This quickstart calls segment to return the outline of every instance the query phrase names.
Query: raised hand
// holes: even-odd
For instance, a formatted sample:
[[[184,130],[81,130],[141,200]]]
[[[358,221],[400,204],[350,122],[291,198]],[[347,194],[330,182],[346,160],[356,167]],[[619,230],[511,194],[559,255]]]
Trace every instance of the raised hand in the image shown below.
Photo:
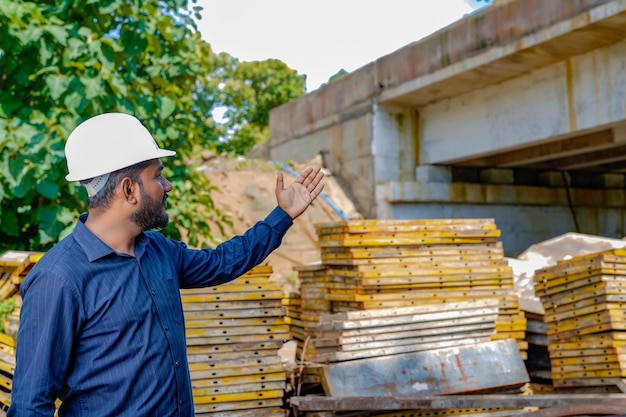
[[[284,189],[284,180],[283,173],[279,171],[277,175],[276,188],[275,192],[278,205],[293,219],[301,215],[322,191],[324,188],[322,181],[324,175],[320,167],[308,167],[305,171],[300,174],[293,184]]]

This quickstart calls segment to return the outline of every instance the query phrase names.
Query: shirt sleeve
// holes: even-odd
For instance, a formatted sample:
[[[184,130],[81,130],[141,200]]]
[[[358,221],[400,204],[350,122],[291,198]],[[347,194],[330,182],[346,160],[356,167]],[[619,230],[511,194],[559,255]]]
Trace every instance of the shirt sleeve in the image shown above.
[[[23,299],[18,334],[18,341],[16,353],[16,366],[13,384],[11,405],[6,415],[13,417],[32,416],[53,416],[55,411],[55,401],[64,387],[72,349],[75,338],[74,331],[77,321],[76,297],[60,278],[53,274],[43,272],[35,275],[26,288],[22,286],[21,290]]]
[[[242,235],[236,236],[212,249],[196,250],[185,248],[179,253],[179,279],[181,288],[190,288],[217,285],[235,279],[263,261],[274,250],[281,244],[282,239],[293,223],[291,218],[281,207],[277,207],[263,220],[258,222]]]

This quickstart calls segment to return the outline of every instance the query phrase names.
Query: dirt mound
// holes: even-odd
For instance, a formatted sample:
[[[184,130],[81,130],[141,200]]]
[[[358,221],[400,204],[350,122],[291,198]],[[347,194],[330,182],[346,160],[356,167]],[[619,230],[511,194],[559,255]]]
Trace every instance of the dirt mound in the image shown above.
[[[308,166],[319,166],[322,160],[315,160],[303,165],[295,164],[281,165],[268,161],[257,159],[213,157],[209,155],[203,165],[205,173],[221,192],[211,194],[217,208],[230,214],[234,226],[226,228],[227,237],[243,233],[257,221],[263,219],[276,205],[275,191],[276,177],[278,170],[283,171],[286,187],[296,179],[292,173],[302,172]],[[286,235],[281,246],[266,260],[272,267],[274,272],[271,278],[281,283],[285,291],[291,291],[298,288],[297,277],[294,267],[320,262],[320,255],[315,225],[319,223],[340,221],[345,218],[354,219],[362,218],[351,201],[344,192],[330,172],[325,171],[325,188],[323,193],[306,212],[294,221],[294,225]]]

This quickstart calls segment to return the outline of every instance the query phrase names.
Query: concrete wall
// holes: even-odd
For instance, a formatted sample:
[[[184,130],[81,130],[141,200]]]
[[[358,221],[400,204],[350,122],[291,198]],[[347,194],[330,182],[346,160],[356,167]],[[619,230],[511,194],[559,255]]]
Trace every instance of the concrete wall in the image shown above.
[[[623,188],[603,189],[551,187],[444,182],[448,179],[440,172],[435,172],[439,178],[430,173],[430,181],[420,182],[391,182],[377,186],[377,198],[388,203],[378,205],[377,218],[400,219],[441,218],[493,218],[502,233],[501,239],[507,256],[516,256],[533,244],[569,232],[575,232],[621,239],[626,233],[626,192]]]
[[[626,40],[560,62],[508,81],[433,104],[420,109],[422,122],[420,162],[425,164],[450,163],[460,160],[544,142],[552,138],[570,135],[592,129],[598,129],[626,121]]]

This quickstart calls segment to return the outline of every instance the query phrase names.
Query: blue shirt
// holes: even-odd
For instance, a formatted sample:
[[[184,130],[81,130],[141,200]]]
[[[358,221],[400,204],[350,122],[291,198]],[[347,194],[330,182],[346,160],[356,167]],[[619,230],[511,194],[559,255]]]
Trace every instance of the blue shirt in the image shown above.
[[[264,260],[281,242],[283,236],[292,224],[292,219],[278,206],[265,220],[259,222],[241,236],[237,236],[213,249],[195,250],[152,231],[143,233],[136,239],[135,257],[117,253],[92,234],[83,224],[88,215],[82,215],[73,233],[47,252],[27,276],[20,288],[23,299],[18,336],[17,358],[12,391],[12,403],[7,415],[13,417],[53,416],[55,398],[63,399],[60,416],[119,417],[139,417],[194,416],[193,399],[187,360],[183,311],[179,289],[218,285],[236,278]]]

